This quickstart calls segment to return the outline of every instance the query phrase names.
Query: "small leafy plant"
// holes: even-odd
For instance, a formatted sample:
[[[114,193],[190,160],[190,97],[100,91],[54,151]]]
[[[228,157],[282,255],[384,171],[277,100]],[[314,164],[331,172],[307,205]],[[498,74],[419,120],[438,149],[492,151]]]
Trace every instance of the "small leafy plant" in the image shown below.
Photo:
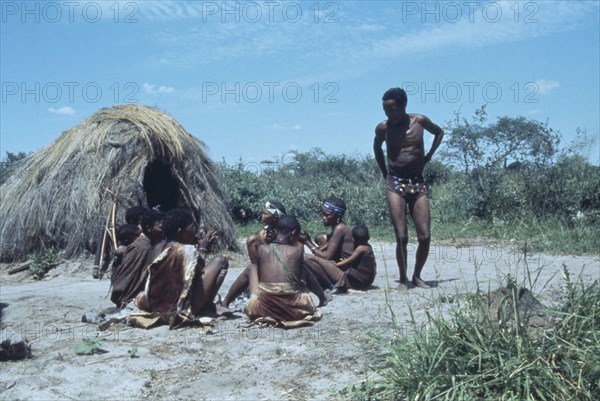
[[[48,271],[57,266],[60,262],[59,256],[61,252],[55,248],[50,248],[40,252],[36,252],[30,255],[32,262],[29,268],[29,270],[35,280],[41,280],[48,272]]]
[[[128,350],[129,357],[133,359],[139,357],[137,354],[138,350],[139,349],[135,346]]]
[[[107,351],[103,351],[101,347],[105,344],[105,340],[101,339],[84,339],[83,341],[75,346],[75,353],[78,355],[91,355],[99,353],[103,353]]]

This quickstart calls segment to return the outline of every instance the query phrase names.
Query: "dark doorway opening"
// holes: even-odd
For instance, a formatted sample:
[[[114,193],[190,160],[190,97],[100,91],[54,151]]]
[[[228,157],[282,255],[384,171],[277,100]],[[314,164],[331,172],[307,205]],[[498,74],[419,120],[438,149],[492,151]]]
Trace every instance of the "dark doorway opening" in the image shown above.
[[[167,211],[178,207],[178,194],[179,190],[177,184],[170,173],[170,169],[167,165],[160,161],[152,161],[146,168],[144,176],[143,186],[146,193],[148,204],[150,208],[160,205],[160,210]]]

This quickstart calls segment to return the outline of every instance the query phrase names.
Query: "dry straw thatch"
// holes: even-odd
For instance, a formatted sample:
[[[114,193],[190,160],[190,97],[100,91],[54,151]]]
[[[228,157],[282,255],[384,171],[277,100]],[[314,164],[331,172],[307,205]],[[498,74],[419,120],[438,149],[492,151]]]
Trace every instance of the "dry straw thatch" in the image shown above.
[[[191,135],[172,117],[154,108],[132,105],[124,105],[103,109],[61,135],[54,143],[22,160],[11,177],[0,188],[0,261],[23,260],[29,253],[54,246],[65,250],[65,257],[76,256],[96,240],[112,204],[106,189],[119,194],[117,224],[124,222],[124,213],[127,208],[139,204],[153,206],[160,204],[163,209],[178,207],[189,207],[207,230],[221,230],[221,246],[235,247],[235,227],[222,193],[216,168],[205,152],[203,143]]]

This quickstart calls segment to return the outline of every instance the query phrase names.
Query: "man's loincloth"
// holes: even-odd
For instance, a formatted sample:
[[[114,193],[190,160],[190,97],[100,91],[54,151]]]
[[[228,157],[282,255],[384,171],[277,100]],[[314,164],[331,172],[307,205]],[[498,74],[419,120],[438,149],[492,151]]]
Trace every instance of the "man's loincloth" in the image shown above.
[[[246,306],[244,311],[253,322],[261,318],[263,323],[271,323],[275,325],[281,325],[285,327],[296,327],[309,324],[320,318],[320,310],[316,308],[308,292],[304,292],[294,288],[290,283],[260,283],[258,292],[252,295]]]
[[[402,178],[387,174],[386,185],[388,191],[396,193],[403,197],[407,201],[415,201],[420,198],[428,195],[428,186],[423,177],[419,176],[411,178]]]

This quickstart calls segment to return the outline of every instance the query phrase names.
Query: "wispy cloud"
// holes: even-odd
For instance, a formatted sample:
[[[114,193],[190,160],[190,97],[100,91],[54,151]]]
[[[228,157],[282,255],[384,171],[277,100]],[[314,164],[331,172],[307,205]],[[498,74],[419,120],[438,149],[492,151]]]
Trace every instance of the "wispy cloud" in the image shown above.
[[[375,24],[363,24],[359,26],[358,25],[358,30],[360,30],[366,32],[380,32],[385,30],[386,29],[384,26]]]
[[[374,40],[370,49],[366,50],[370,55],[382,58],[404,54],[426,53],[446,48],[452,49],[481,47],[501,43],[521,41],[546,35],[565,31],[576,28],[583,18],[598,5],[567,2],[550,1],[541,3],[530,3],[537,6],[526,13],[521,9],[521,15],[516,12],[513,4],[509,2],[494,2],[494,13],[481,6],[464,15],[456,22],[441,18],[439,23],[433,24],[424,24],[415,31],[394,36]],[[430,19],[436,16],[434,12]],[[419,17],[428,17],[424,14]]]
[[[73,108],[68,106],[63,106],[65,107],[55,108],[48,108],[48,111],[53,114],[62,115],[74,115],[76,112]]]
[[[538,93],[543,94],[547,94],[551,92],[560,86],[558,82],[557,81],[540,79],[535,81],[535,85],[537,86]]]
[[[302,130],[302,126],[298,124],[297,124],[290,126],[285,126],[278,123],[274,123],[269,127],[272,129],[278,131],[287,131],[291,130],[295,131]]]
[[[145,82],[146,83],[143,83],[142,87],[145,93],[151,94],[160,93],[171,93],[176,92],[174,88],[170,86],[162,86],[164,85],[159,86]]]
[[[284,3],[250,2],[140,2],[140,13],[161,20],[177,19],[182,21],[178,29],[165,29],[158,32],[155,42],[163,48],[158,58],[161,64],[191,69],[223,62],[231,63],[243,60],[246,67],[261,65],[266,61],[286,59],[286,67],[276,79],[287,79],[293,74],[294,80],[319,81],[359,76],[383,63],[416,55],[426,57],[438,55],[440,51],[455,51],[521,41],[577,29],[590,13],[598,13],[598,4],[594,2],[569,2],[555,1],[516,3],[507,2],[475,3],[453,3],[463,7],[461,17],[457,19],[440,3],[439,15],[406,15],[401,6],[384,2],[373,2],[371,10],[368,1],[360,2],[336,3],[338,8],[315,11],[313,3],[296,2],[302,11],[302,19],[293,23],[281,13]],[[324,23],[323,10],[337,19],[338,23]],[[415,6],[429,9],[433,7],[420,2]]]

